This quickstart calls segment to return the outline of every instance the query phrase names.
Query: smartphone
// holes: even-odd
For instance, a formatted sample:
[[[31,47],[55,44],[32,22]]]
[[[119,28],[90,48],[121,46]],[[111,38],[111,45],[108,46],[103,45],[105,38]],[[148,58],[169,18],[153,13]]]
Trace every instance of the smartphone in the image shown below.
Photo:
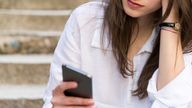
[[[69,81],[73,81],[77,82],[78,86],[77,88],[73,89],[69,89],[64,91],[64,94],[67,96],[72,96],[86,98],[92,98],[92,77],[90,75],[79,69],[71,66],[69,65],[62,65],[62,71],[63,81],[65,82]]]

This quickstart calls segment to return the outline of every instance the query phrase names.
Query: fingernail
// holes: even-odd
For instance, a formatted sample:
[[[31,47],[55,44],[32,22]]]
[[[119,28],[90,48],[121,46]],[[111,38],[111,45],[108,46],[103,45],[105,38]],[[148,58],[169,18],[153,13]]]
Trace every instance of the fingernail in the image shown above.
[[[78,85],[75,81],[74,83],[74,87],[77,87]]]

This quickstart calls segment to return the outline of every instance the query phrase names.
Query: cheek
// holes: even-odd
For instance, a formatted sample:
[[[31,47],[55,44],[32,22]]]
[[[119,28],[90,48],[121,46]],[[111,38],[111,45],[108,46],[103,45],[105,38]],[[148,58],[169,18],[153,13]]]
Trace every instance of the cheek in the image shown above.
[[[161,8],[161,0],[149,0],[144,3],[145,5],[146,6],[140,9],[136,10],[134,10],[130,9],[127,5],[127,0],[122,0],[122,2],[124,10],[127,14],[128,15],[134,17],[141,17],[147,15],[156,11]]]
[[[140,14],[146,15],[150,14],[160,9],[162,7],[150,7],[152,8],[147,8],[142,11],[144,12]]]
[[[146,10],[147,11],[149,12],[147,13],[151,13],[156,11],[160,9],[161,7],[161,2],[155,2],[155,4],[151,5],[151,3],[148,4]]]
[[[149,0],[151,2],[148,3],[149,7],[151,5],[151,8],[154,10],[157,10],[162,7],[162,0]],[[151,3],[153,3],[153,4],[152,6]],[[154,4],[153,2],[154,1]]]

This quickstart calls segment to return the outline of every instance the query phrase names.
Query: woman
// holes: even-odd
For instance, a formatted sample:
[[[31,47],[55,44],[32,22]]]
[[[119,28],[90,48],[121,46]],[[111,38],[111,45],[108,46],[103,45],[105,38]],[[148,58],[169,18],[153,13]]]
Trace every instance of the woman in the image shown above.
[[[100,108],[192,108],[190,104],[192,101],[192,47],[192,5],[191,0],[110,0],[105,3],[97,2],[93,2],[85,4],[77,8],[71,15],[65,27],[65,29],[61,37],[54,54],[54,58],[51,67],[50,77],[44,99],[45,103],[43,108],[91,108],[95,107]],[[73,82],[62,82],[61,64],[68,64],[79,68],[91,74],[93,78],[93,99],[85,99],[77,97],[68,97],[63,95],[63,91],[78,87],[77,83]]]

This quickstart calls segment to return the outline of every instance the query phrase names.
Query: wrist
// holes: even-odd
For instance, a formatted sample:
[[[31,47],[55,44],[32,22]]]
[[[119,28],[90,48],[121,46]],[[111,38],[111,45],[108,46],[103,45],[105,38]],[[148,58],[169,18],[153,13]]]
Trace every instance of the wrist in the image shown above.
[[[159,27],[162,29],[163,27],[164,29],[167,28],[171,29],[178,32],[179,31],[181,30],[181,26],[180,23],[176,22],[164,22],[160,24],[159,23]]]

